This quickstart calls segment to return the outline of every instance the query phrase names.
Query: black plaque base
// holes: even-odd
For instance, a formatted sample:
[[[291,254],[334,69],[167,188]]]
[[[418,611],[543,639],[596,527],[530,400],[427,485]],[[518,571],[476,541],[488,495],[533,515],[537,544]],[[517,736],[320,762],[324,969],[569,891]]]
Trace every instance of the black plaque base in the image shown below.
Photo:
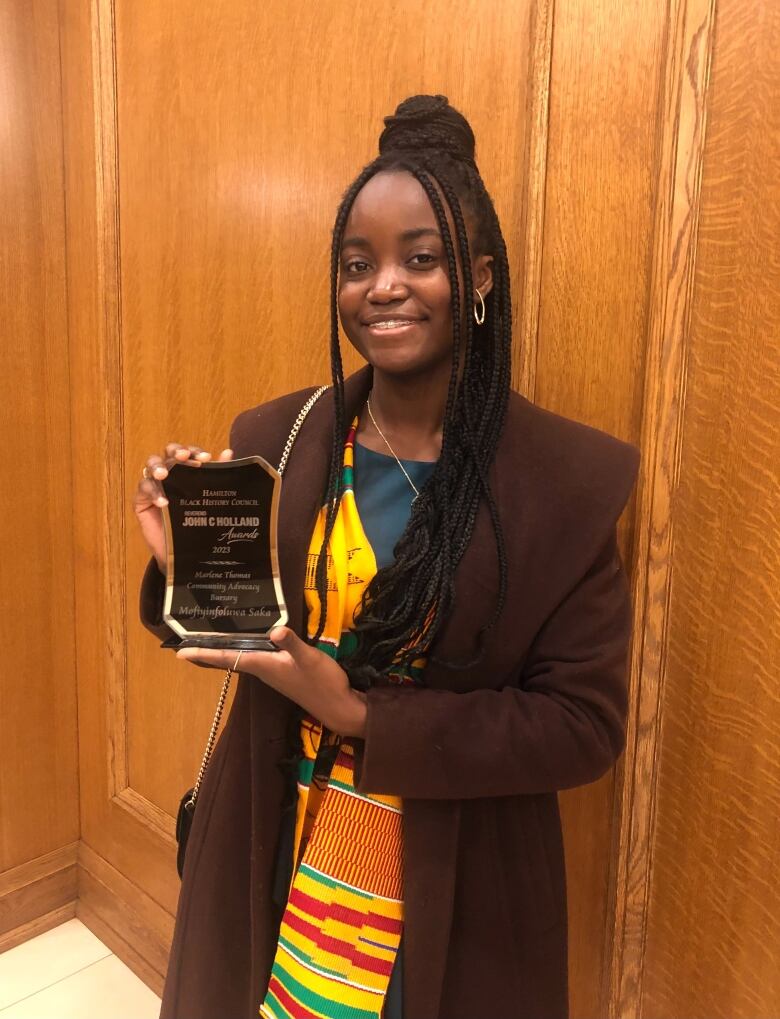
[[[278,651],[279,647],[267,639],[236,636],[195,636],[180,638],[173,636],[161,643],[160,647],[177,649],[191,647],[243,651],[259,650],[268,651]]]

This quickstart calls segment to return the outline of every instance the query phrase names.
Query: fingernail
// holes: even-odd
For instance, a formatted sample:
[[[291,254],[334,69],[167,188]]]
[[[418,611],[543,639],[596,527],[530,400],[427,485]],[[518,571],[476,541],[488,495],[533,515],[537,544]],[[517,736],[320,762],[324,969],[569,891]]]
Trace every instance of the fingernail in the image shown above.
[[[170,502],[166,498],[161,496],[160,498],[159,496],[157,501],[160,506],[168,505],[169,503]]]
[[[210,453],[203,451],[195,455],[197,456],[197,457],[205,459],[209,459],[210,457]]]

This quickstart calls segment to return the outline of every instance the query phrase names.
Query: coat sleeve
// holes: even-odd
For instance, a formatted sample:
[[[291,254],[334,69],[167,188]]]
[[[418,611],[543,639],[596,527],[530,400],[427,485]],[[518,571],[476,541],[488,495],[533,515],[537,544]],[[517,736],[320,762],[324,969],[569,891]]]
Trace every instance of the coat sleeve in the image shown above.
[[[362,754],[358,753],[360,791],[411,798],[444,799],[544,793],[578,786],[596,780],[608,770],[624,748],[627,711],[627,664],[632,624],[630,589],[618,549],[615,525],[591,565],[542,626],[529,649],[518,683],[499,690],[483,689],[465,693],[398,687],[374,688],[368,691],[366,733]]]

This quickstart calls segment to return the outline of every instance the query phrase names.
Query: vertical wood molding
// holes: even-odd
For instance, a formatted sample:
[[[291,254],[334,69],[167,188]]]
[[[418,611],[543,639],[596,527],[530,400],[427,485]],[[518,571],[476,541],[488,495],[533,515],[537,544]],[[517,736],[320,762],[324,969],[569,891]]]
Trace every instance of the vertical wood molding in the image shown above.
[[[608,996],[610,1017],[638,1019],[641,1015],[643,960],[652,861],[658,744],[663,712],[668,616],[673,575],[674,529],[674,499],[678,484],[685,400],[689,333],[707,113],[707,98],[714,32],[715,0],[669,0],[665,60],[659,98],[659,132],[655,218],[642,437],[643,471],[637,503],[638,511],[632,576],[635,622],[630,674],[630,703],[636,707],[628,722],[627,743],[615,796],[617,844],[613,860],[615,904],[608,940],[611,950]]]
[[[121,333],[121,279],[119,217],[116,71],[114,0],[92,0],[92,56],[96,169],[96,215],[98,239],[97,265],[98,299],[102,305],[98,319],[102,332],[98,346],[100,360],[99,375],[104,381],[101,419],[97,424],[104,442],[106,478],[105,533],[106,551],[101,560],[106,601],[107,647],[106,667],[108,776],[108,796],[117,797],[128,785],[126,688],[127,678],[127,630],[124,511],[121,494],[124,490],[122,346]]]
[[[106,554],[102,560],[109,637],[106,662],[107,780],[108,798],[169,843],[174,841],[175,822],[155,805],[129,787],[127,691],[127,620],[125,507],[122,500],[126,487],[124,447],[122,317],[117,82],[115,0],[92,0],[92,37],[95,149],[97,155],[96,194],[98,298],[102,304],[100,319],[103,331],[99,347],[102,359],[99,372],[106,381],[100,426],[105,445],[107,503],[105,509]]]
[[[526,155],[527,175],[526,210],[526,228],[523,233],[523,286],[520,294],[513,295],[512,310],[520,342],[515,339],[512,378],[512,387],[533,401],[535,388],[540,310],[549,127],[549,111],[554,11],[554,0],[538,0],[532,11],[532,46],[529,57],[528,78],[529,110],[528,151]]]
[[[114,0],[59,0],[60,42],[62,56],[68,288],[72,296],[69,307],[72,463],[96,465],[81,480],[73,528],[75,559],[75,621],[78,640],[79,771],[81,787],[81,835],[100,855],[146,890],[173,915],[178,889],[170,877],[175,845],[172,818],[129,786],[128,681],[128,595],[124,588],[126,573],[125,535],[129,481],[124,476],[125,423],[120,270],[119,180]]]

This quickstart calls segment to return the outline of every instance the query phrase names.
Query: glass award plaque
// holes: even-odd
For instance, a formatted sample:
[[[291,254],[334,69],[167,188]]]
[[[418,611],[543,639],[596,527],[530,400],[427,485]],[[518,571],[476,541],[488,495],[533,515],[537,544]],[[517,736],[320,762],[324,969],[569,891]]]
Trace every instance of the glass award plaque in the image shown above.
[[[178,637],[164,642],[167,647],[203,647],[243,650],[277,650],[267,637],[273,626],[286,624],[288,617],[279,574],[277,544],[277,521],[282,475],[260,456],[251,456],[229,461],[204,462],[199,467],[182,462],[173,464],[161,485],[169,505],[162,507],[167,551],[167,569],[163,619]]]

